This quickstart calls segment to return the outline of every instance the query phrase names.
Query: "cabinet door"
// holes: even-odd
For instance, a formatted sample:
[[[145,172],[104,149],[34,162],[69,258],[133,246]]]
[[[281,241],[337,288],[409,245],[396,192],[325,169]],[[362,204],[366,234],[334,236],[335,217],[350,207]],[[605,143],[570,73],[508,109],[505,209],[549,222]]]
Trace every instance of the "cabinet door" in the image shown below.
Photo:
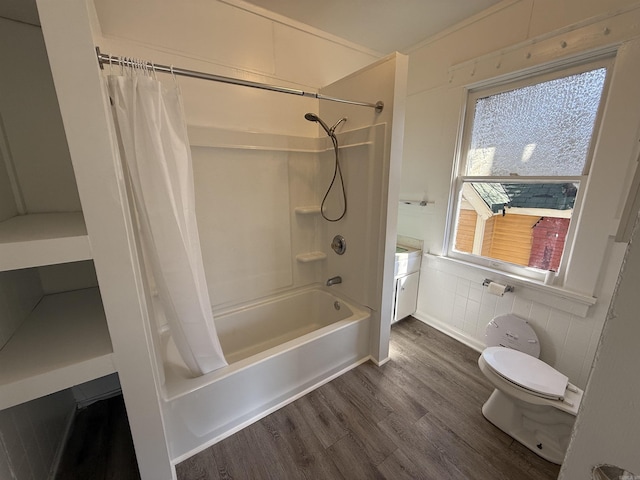
[[[415,272],[408,275],[397,279],[396,292],[395,321],[399,320],[416,312],[419,277],[419,272]]]

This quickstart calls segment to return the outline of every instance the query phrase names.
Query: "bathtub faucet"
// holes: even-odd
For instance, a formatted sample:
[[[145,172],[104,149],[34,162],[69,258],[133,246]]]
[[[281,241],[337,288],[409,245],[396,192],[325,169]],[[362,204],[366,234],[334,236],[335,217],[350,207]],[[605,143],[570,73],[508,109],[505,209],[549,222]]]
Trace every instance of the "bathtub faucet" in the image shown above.
[[[342,279],[340,276],[336,276],[328,279],[326,283],[327,286],[331,286],[333,285],[342,283]]]

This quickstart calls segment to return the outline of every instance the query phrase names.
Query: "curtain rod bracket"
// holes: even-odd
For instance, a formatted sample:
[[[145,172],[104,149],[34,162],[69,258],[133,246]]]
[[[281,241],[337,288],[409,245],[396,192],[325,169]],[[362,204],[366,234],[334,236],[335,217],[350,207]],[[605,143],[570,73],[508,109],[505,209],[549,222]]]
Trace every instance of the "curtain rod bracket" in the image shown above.
[[[96,46],[95,48],[99,66],[101,70],[104,70],[103,59],[101,58],[101,54],[99,46]]]

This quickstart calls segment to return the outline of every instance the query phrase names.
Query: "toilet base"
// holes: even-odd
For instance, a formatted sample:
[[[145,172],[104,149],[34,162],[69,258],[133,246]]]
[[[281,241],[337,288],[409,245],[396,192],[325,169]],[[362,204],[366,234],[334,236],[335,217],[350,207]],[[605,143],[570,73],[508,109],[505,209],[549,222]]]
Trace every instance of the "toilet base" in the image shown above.
[[[542,405],[534,405],[512,397],[497,389],[496,388],[482,408],[482,413],[487,420],[538,455],[547,460],[556,464],[562,464],[575,420],[574,416],[550,406]]]

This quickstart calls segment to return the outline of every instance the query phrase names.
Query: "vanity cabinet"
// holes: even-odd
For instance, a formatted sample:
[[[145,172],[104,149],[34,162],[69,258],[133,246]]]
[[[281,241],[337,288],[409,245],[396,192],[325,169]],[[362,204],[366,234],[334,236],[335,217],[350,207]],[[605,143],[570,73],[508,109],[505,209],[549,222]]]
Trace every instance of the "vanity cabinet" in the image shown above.
[[[412,314],[416,311],[419,280],[419,273],[421,262],[422,250],[410,247],[397,245],[396,249],[394,273],[394,295],[392,307],[392,324]]]
[[[416,312],[419,280],[419,272],[415,272],[410,274],[395,278],[394,317],[393,315],[393,321],[394,323]]]

